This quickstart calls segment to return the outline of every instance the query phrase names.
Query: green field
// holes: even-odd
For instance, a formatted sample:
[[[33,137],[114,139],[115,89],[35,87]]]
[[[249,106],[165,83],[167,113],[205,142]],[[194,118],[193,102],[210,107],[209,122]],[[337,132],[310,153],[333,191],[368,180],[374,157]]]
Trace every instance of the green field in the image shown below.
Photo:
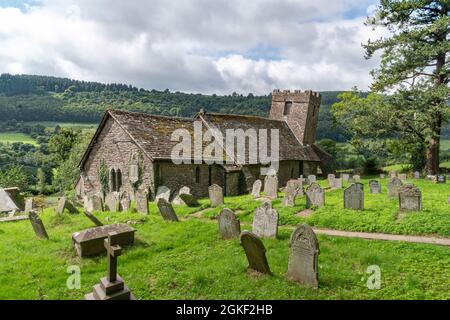
[[[0,132],[0,143],[9,143],[20,142],[25,143],[32,144],[37,146],[38,144],[35,140],[28,135],[23,133],[9,132]]]
[[[318,290],[305,288],[286,279],[289,251],[289,237],[295,225],[304,221],[312,225],[345,230],[376,231],[406,234],[436,234],[450,238],[450,207],[447,203],[449,192],[448,185],[437,185],[422,180],[416,183],[423,191],[423,212],[412,212],[399,221],[397,217],[397,202],[386,198],[385,181],[382,195],[365,194],[365,211],[357,212],[342,209],[342,190],[326,192],[326,205],[308,218],[299,218],[295,213],[305,209],[304,198],[298,199],[294,208],[282,208],[279,199],[273,202],[280,215],[279,239],[264,239],[268,260],[274,276],[260,275],[246,272],[247,260],[238,240],[223,241],[219,237],[216,216],[220,208],[210,209],[208,200],[202,200],[199,208],[174,207],[181,220],[177,223],[164,222],[157,212],[155,204],[151,203],[149,216],[132,213],[95,213],[104,223],[131,222],[137,230],[135,246],[125,248],[119,260],[119,272],[138,299],[450,299],[450,248],[443,246],[320,236],[319,276],[320,286]],[[0,224],[0,252],[2,259],[0,266],[0,299],[82,299],[106,272],[106,257],[80,259],[76,255],[70,241],[72,233],[93,226],[83,214],[58,217],[50,207],[41,214],[51,240],[36,240],[29,221]],[[242,221],[242,229],[251,230],[252,212],[261,203],[248,196],[226,197],[224,207],[233,208]],[[380,290],[368,290],[366,269],[372,264],[381,268],[382,284]],[[81,268],[81,289],[70,290],[66,288],[67,268],[73,264]],[[193,217],[193,212],[203,210],[203,217]],[[367,188],[367,178],[364,183]]]
[[[96,129],[98,125],[98,123],[86,123],[66,122],[62,122],[42,121],[35,121],[31,122],[25,122],[30,125],[34,125],[38,124],[43,126],[49,129],[52,129],[59,125],[60,127],[64,128],[85,129]]]

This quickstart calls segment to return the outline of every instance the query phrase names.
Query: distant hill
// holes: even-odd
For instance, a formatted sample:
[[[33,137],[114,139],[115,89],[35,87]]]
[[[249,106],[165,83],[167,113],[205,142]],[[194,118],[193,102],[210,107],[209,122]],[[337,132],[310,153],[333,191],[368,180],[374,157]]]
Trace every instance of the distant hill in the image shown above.
[[[125,84],[106,84],[46,76],[1,74],[0,79],[0,121],[16,120],[21,121],[47,121],[97,123],[107,108],[115,108],[171,116],[192,116],[202,108],[208,111],[250,115],[267,116],[271,103],[271,95],[257,96],[250,94],[246,96],[235,94],[224,96],[213,95],[191,94],[176,92],[139,89]],[[344,141],[343,131],[334,128],[329,110],[332,104],[337,101],[338,92],[322,92],[322,104],[318,129],[318,139],[329,138],[339,141]]]

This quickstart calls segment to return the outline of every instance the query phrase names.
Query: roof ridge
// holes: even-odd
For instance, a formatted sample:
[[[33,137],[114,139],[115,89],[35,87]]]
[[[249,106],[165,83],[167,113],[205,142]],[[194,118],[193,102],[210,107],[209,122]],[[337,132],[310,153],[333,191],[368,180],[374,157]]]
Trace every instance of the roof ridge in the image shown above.
[[[134,115],[140,115],[148,117],[158,118],[169,119],[173,119],[187,121],[194,121],[195,119],[191,117],[170,116],[152,114],[143,112],[133,111],[123,109],[119,109],[109,108],[105,111],[115,113],[122,113]]]
[[[246,115],[229,113],[211,112],[206,111],[205,114],[206,116],[210,115],[225,116],[232,116],[249,118],[253,118],[266,120],[278,122],[285,122],[284,120],[274,119],[266,117],[253,115]]]

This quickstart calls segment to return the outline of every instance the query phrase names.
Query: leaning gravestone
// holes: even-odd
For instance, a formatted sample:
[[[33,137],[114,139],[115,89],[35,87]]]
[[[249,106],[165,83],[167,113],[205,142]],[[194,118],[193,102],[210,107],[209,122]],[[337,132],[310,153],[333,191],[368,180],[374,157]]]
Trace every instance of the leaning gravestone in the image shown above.
[[[155,198],[155,202],[158,203],[159,199],[162,198],[166,200],[168,202],[170,201],[171,191],[168,187],[164,186],[159,186],[157,190],[156,196]]]
[[[308,181],[310,184],[314,182],[316,182],[316,176],[314,175],[308,175]]]
[[[420,189],[416,187],[412,184],[406,184],[400,187],[398,194],[399,194],[399,206],[401,211],[420,211],[422,208],[422,195]]]
[[[275,175],[267,175],[265,178],[264,188],[264,192],[266,197],[272,199],[276,199],[278,195],[278,177]]]
[[[342,180],[346,182],[348,182],[349,178],[349,174],[342,174]]]
[[[273,209],[270,201],[266,201],[258,208],[255,211],[253,219],[253,233],[260,237],[272,237],[276,238],[278,229],[278,215],[277,211]]]
[[[405,182],[407,179],[407,174],[401,173],[402,174],[398,174],[398,178],[403,182]]]
[[[363,184],[359,183],[354,183],[344,190],[344,209],[363,210],[364,208],[364,193]]]
[[[86,210],[83,211],[86,216],[97,226],[103,226],[103,223],[96,218],[92,213]]]
[[[78,211],[73,203],[67,199],[64,196],[59,199],[56,209],[56,213],[58,214],[62,214],[66,208],[70,213],[78,213]]]
[[[31,223],[36,236],[42,239],[49,239],[49,237],[42,221],[36,212],[37,211],[30,211],[29,214],[29,219]]]
[[[172,204],[179,205],[187,205],[180,196],[182,194],[190,194],[191,192],[189,187],[185,186],[183,186],[176,194],[173,200],[172,199]]]
[[[391,198],[397,198],[399,189],[402,185],[403,184],[401,180],[399,178],[395,177],[392,177],[388,185],[388,197]]]
[[[240,225],[240,221],[233,212],[233,211],[225,207],[220,213],[218,217],[219,232],[222,239],[231,239],[239,237],[241,232]]]
[[[149,214],[148,203],[148,193],[143,191],[137,191],[135,194],[136,208],[138,212],[147,215]]]
[[[121,223],[119,224],[115,224],[96,227],[88,229],[83,231],[77,232],[72,235],[72,241],[77,253],[81,257],[86,257],[99,255],[104,253],[106,250],[104,246],[104,241],[108,236],[108,234],[114,232],[118,234],[117,240],[119,245],[123,246],[133,244],[134,242],[134,235],[136,230],[125,224]]]
[[[258,179],[253,183],[251,195],[255,198],[259,198],[260,197],[261,187],[262,189],[262,184],[261,180]]]
[[[118,192],[110,192],[112,193],[108,193],[105,198],[105,209],[110,212],[119,212],[120,210],[120,203],[119,196]]]
[[[334,174],[328,174],[327,178],[329,186],[329,188],[334,188],[334,182],[336,178]]]
[[[131,201],[130,197],[126,191],[124,191],[121,197],[120,204],[122,212],[123,211],[128,211],[131,207]]]
[[[248,268],[261,273],[267,274],[271,274],[270,268],[266,256],[266,250],[263,243],[257,236],[252,233],[248,231],[243,231],[240,237],[240,242],[243,247],[249,264]]]
[[[25,213],[29,213],[35,209],[34,206],[34,202],[33,198],[28,198],[27,200],[26,198],[25,205]]]
[[[210,203],[211,203],[211,207],[217,207],[223,205],[224,203],[223,189],[219,186],[216,184],[214,184],[208,188]]]
[[[381,192],[381,184],[376,180],[371,180],[369,181],[369,185],[370,193],[373,194],[380,194]]]
[[[325,195],[323,190],[320,186],[320,185],[316,183],[311,183],[306,190],[306,208],[310,208],[314,206],[319,207],[323,207],[324,205],[325,199]]]
[[[316,236],[312,228],[307,225],[302,224],[292,233],[289,245],[290,247],[290,252],[287,276],[291,279],[304,285],[315,288],[318,288],[318,266],[319,244]]]
[[[355,182],[359,182],[361,178],[360,179],[360,175],[353,175],[353,181]]]
[[[413,175],[414,177],[414,179],[420,179],[420,172],[416,171],[415,171]]]
[[[287,206],[292,207],[295,205],[295,200],[300,191],[302,187],[301,182],[298,180],[289,180],[287,183],[285,190],[284,189],[285,196],[283,200],[283,206]]]
[[[177,216],[173,208],[171,203],[165,200],[164,198],[160,198],[158,201],[157,205],[159,209],[160,213],[164,220],[169,221],[173,221],[177,222],[179,221]]]
[[[179,195],[181,199],[186,205],[186,206],[191,207],[196,207],[200,205],[200,204],[196,198],[193,195],[185,193],[183,193]]]

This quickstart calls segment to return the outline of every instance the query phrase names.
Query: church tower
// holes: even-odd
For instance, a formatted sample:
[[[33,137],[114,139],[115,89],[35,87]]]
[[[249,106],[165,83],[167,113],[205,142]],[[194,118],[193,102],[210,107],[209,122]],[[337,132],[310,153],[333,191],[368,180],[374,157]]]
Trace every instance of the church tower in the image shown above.
[[[304,145],[311,145],[315,142],[315,138],[318,120],[321,98],[320,93],[311,91],[304,91],[296,90],[292,92],[288,90],[281,91],[279,90],[274,90],[272,94],[272,104],[269,117],[271,119],[281,120],[286,122],[299,141]]]

